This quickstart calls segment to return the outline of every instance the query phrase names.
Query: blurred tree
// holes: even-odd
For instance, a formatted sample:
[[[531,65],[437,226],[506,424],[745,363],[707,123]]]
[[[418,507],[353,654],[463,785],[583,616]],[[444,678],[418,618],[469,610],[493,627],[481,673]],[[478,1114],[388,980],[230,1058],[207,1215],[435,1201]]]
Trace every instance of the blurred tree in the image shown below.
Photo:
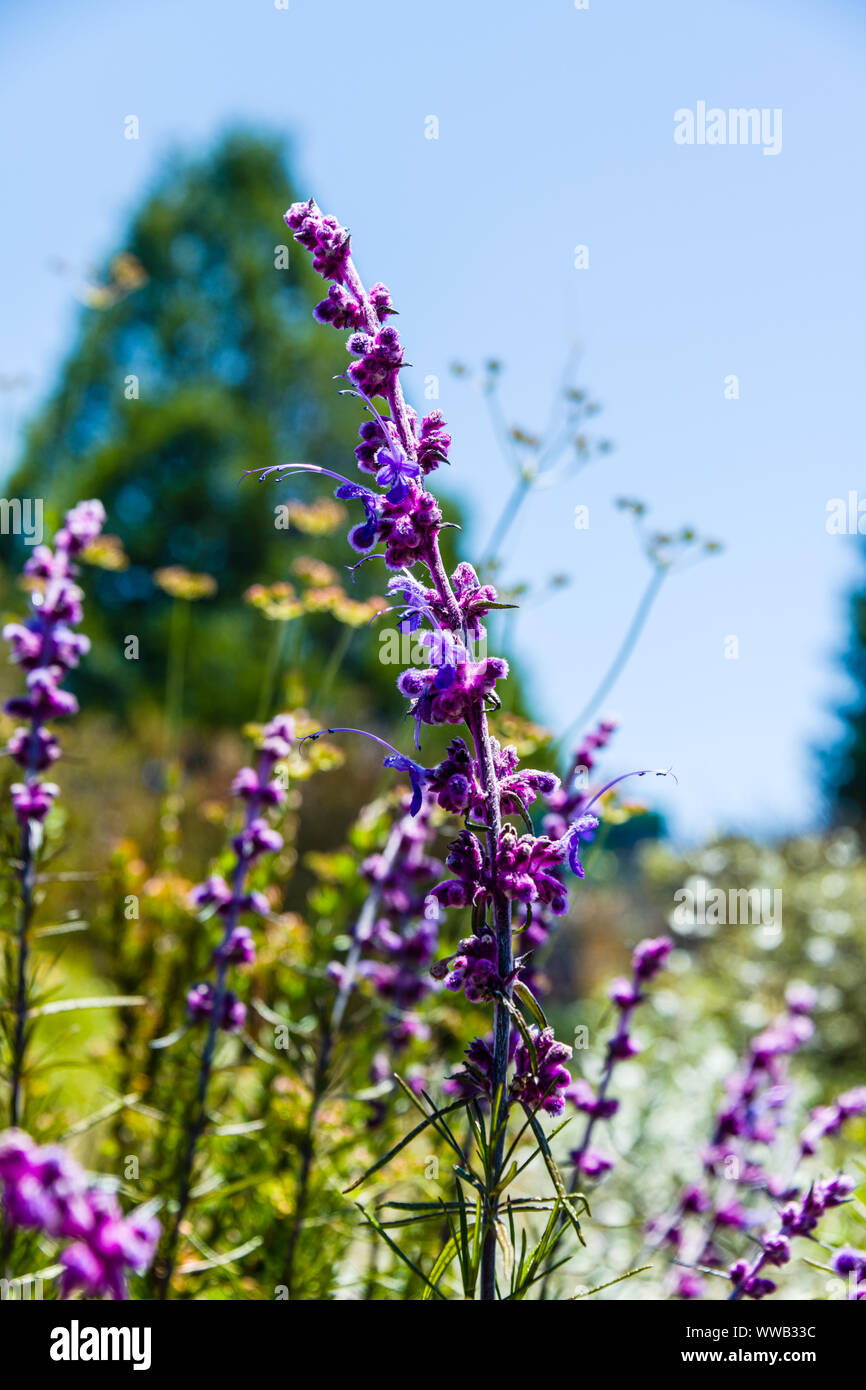
[[[87,617],[95,648],[78,685],[85,698],[128,714],[147,699],[162,700],[172,599],[153,584],[152,573],[160,567],[179,566],[216,578],[217,596],[197,604],[188,633],[185,704],[201,727],[237,723],[256,714],[271,633],[258,615],[240,602],[251,582],[287,578],[290,560],[309,548],[346,574],[345,526],[328,539],[276,528],[275,507],[291,496],[322,493],[303,480],[267,484],[267,491],[243,471],[300,458],[349,472],[357,426],[356,405],[344,405],[333,380],[347,360],[338,336],[323,332],[310,315],[322,288],[305,255],[289,250],[280,213],[295,197],[279,142],[257,135],[232,132],[202,159],[172,160],[134,218],[100,285],[89,290],[76,342],[53,395],[29,430],[24,457],[10,484],[13,495],[42,496],[53,521],[76,498],[100,496],[129,556],[129,566],[92,575],[95,598]],[[394,676],[376,662],[376,642],[354,643],[343,670],[380,687]],[[306,639],[324,660],[338,638],[331,617],[309,622]],[[383,588],[385,573],[371,565],[360,571],[354,598]],[[125,657],[125,638],[139,637],[139,659]]]
[[[851,701],[839,711],[846,729],[838,747],[822,760],[825,768],[825,789],[838,821],[856,824],[862,829],[866,820],[866,584],[852,594],[850,601],[850,635],[845,660],[845,668],[855,686],[856,693]]]

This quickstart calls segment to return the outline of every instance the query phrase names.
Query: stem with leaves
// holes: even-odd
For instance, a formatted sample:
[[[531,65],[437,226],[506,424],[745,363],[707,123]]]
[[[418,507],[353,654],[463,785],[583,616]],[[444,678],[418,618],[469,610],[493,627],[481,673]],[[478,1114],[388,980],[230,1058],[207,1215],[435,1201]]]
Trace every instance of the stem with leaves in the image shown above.
[[[342,970],[336,995],[322,1031],[310,1089],[310,1100],[299,1150],[300,1157],[295,1202],[285,1259],[283,1281],[291,1299],[298,1247],[305,1220],[316,1149],[316,1126],[320,1108],[330,1086],[333,1051],[340,1035],[347,1005],[357,982],[357,973],[364,945],[379,913],[381,901],[381,889],[375,885],[365,900],[354,929],[351,945]],[[399,820],[392,828],[382,856],[381,870],[384,875],[392,867],[401,844],[402,836]]]
[[[249,873],[254,861],[266,852],[282,848],[282,837],[268,827],[261,814],[268,805],[280,805],[286,796],[281,781],[269,781],[276,762],[288,754],[294,731],[291,719],[280,715],[265,728],[257,769],[242,769],[232,789],[246,801],[242,829],[233,841],[236,858],[228,886],[223,879],[211,879],[193,894],[193,901],[203,905],[216,904],[223,920],[223,935],[214,953],[215,973],[213,984],[206,986],[207,1027],[198,1069],[192,1112],[178,1175],[175,1209],[156,1268],[157,1297],[162,1301],[169,1297],[171,1280],[176,1266],[181,1228],[189,1206],[197,1151],[208,1121],[208,1093],[214,1067],[218,1036],[221,1029],[236,1031],[228,982],[229,966],[239,958],[234,951],[241,913],[264,910],[247,891]]]

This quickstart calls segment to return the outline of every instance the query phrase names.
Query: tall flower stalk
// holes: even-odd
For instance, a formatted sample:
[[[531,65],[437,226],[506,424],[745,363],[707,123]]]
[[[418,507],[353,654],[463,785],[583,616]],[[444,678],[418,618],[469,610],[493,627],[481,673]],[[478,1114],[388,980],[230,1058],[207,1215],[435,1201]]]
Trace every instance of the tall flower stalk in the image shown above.
[[[572,1185],[575,1190],[581,1177],[597,1178],[613,1167],[613,1161],[590,1145],[598,1121],[610,1119],[618,1111],[618,1102],[608,1094],[617,1064],[640,1053],[640,1046],[629,1032],[634,1013],[645,1000],[644,987],[662,968],[672,948],[672,941],[666,937],[643,939],[633,951],[631,978],[617,978],[610,987],[610,997],[617,1012],[617,1026],[607,1043],[604,1066],[596,1091],[585,1079],[575,1082],[568,1092],[568,1097],[586,1117],[582,1139],[569,1156],[575,1170]]]
[[[502,749],[490,733],[488,714],[501,705],[496,687],[508,674],[508,663],[498,657],[475,657],[476,645],[484,636],[483,618],[499,605],[495,588],[481,583],[471,565],[462,562],[449,577],[440,548],[443,515],[425,480],[447,458],[451,440],[438,410],[419,420],[404,399],[399,377],[405,360],[398,332],[388,321],[394,312],[389,290],[380,282],[367,291],[352,260],[349,233],[311,201],[292,205],[284,219],[298,242],[312,252],[314,269],[329,283],[328,295],[313,311],[317,320],[349,332],[345,391],[360,401],[366,415],[355,452],[358,465],[376,484],[368,487],[310,463],[263,469],[260,473],[308,473],[337,481],[336,498],[361,504],[364,519],[349,532],[349,541],[365,560],[377,557],[394,573],[388,592],[400,601],[403,630],[418,632],[429,653],[429,665],[402,672],[397,687],[408,700],[418,749],[424,725],[465,725],[470,743],[458,739],[438,768],[428,768],[393,749],[384,764],[408,773],[413,787],[413,810],[420,811],[424,786],[448,787],[452,809],[465,816],[464,827],[446,859],[455,876],[432,890],[442,907],[472,908],[472,936],[461,942],[454,967],[470,998],[493,1004],[492,1042],[476,1041],[474,1066],[489,1105],[489,1127],[483,1145],[483,1175],[473,1180],[480,1201],[479,1228],[483,1233],[479,1273],[482,1300],[498,1298],[496,1260],[509,1113],[517,1102],[543,1151],[547,1147],[536,1116],[541,1107],[556,1115],[564,1106],[560,1093],[570,1078],[561,1063],[571,1050],[556,1042],[549,1028],[527,1024],[521,1004],[540,1025],[544,1015],[520,978],[523,961],[514,957],[512,911],[519,904],[529,923],[535,910],[567,911],[567,895],[555,872],[566,861],[580,875],[579,837],[597,824],[594,816],[581,816],[558,842],[534,834],[525,805],[559,786],[552,774],[520,771],[515,749]],[[517,814],[528,828],[522,836],[503,814]],[[557,1202],[571,1208],[561,1179],[556,1175]],[[449,967],[441,963],[433,969],[442,977]],[[420,565],[430,583],[412,573]]]
[[[330,973],[337,986],[331,1007],[322,1030],[310,1085],[310,1098],[299,1147],[299,1158],[294,1207],[289,1224],[289,1233],[285,1257],[283,1280],[290,1297],[294,1284],[297,1254],[307,1212],[316,1148],[316,1130],[320,1110],[332,1080],[332,1065],[334,1049],[340,1036],[347,1007],[358,980],[358,973],[364,948],[372,936],[382,899],[381,880],[392,870],[404,841],[402,821],[397,821],[392,828],[386,845],[379,858],[379,882],[373,884],[354,927],[351,944],[345,962],[333,962]]]
[[[18,916],[13,973],[12,1023],[9,1038],[10,1123],[14,1127],[20,1123],[29,1031],[28,986],[30,943],[38,853],[41,846],[44,821],[60,789],[41,775],[61,757],[60,744],[49,726],[57,719],[77,713],[76,697],[62,687],[65,678],[89,649],[89,638],[75,630],[83,619],[82,592],[75,581],[79,570],[74,561],[100,534],[106,516],[100,501],[81,501],[67,513],[50,546],[39,544],[23,568],[30,585],[30,614],[24,622],[7,623],[1,636],[11,647],[11,659],[26,672],[27,694],[12,697],[5,704],[5,712],[26,721],[14,730],[5,751],[21,767],[23,778],[11,786],[11,799],[19,828],[19,853],[15,871],[18,887]]]
[[[264,727],[256,768],[242,767],[232,785],[232,792],[244,805],[242,826],[231,842],[235,860],[228,878],[214,874],[192,891],[191,906],[216,914],[222,925],[221,939],[213,951],[212,978],[193,985],[187,995],[187,1013],[192,1024],[206,1024],[205,1038],[200,1057],[195,1092],[178,1177],[174,1214],[161,1252],[157,1273],[158,1298],[167,1299],[176,1263],[181,1228],[189,1205],[196,1157],[208,1116],[208,1096],[219,1032],[237,1033],[244,1027],[246,1007],[229,987],[230,967],[254,963],[255,946],[251,930],[240,921],[242,915],[267,916],[271,907],[262,893],[249,888],[248,878],[253,867],[265,854],[278,852],[283,846],[282,836],[266,822],[267,808],[282,806],[287,795],[281,779],[274,775],[277,764],[289,756],[295,735],[294,724],[289,715],[278,715]]]

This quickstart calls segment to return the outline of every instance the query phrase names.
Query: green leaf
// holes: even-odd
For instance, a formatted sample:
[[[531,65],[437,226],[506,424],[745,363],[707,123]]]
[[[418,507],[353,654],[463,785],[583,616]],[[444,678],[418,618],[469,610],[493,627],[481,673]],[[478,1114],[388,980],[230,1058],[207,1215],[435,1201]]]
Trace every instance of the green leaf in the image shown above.
[[[74,999],[60,999],[28,1010],[28,1017],[40,1017],[81,1010],[143,1006],[149,1001],[145,996],[123,995]]]
[[[364,1218],[381,1237],[404,1264],[423,1281],[426,1286],[431,1288],[436,1297],[446,1301],[445,1295],[439,1290],[423,1272],[388,1235],[381,1225],[360,1203],[355,1203]]]
[[[563,1210],[574,1229],[582,1246],[585,1245],[579,1221],[577,1216],[571,1205],[572,1197],[567,1191],[545,1135],[535,1115],[531,1114],[530,1123],[542,1154],[556,1192],[561,1202]],[[524,1106],[525,1113],[530,1113]]]
[[[260,1047],[251,1035],[244,1030],[240,1033],[241,1040],[248,1051],[260,1061],[269,1066],[274,1066],[277,1060],[274,1055],[266,1052]]]
[[[65,1143],[77,1136],[85,1133],[100,1123],[130,1106],[139,1099],[138,1093],[131,1093],[123,1097],[119,1097],[110,1102],[106,1106],[75,1124],[61,1135],[59,1142]]]
[[[517,980],[514,984],[514,991],[524,1004],[540,1028],[546,1029],[549,1025],[543,1010],[539,1002],[528,987],[523,981]]]
[[[648,1264],[629,1271],[611,1280],[597,1286],[580,1294],[575,1295],[565,1301],[577,1301],[635,1276],[652,1268],[652,1264]]]
[[[431,1271],[430,1279],[422,1294],[421,1301],[431,1301],[437,1291],[437,1282],[446,1272],[458,1254],[458,1243],[453,1234],[446,1243],[439,1255]]]
[[[527,1048],[529,1055],[532,1073],[535,1077],[538,1072],[538,1063],[535,1045],[525,1021],[521,1012],[505,994],[498,994],[497,998],[503,1005],[513,1019]]]
[[[184,1275],[194,1273],[205,1272],[211,1269],[228,1265],[242,1258],[256,1249],[263,1243],[260,1237],[256,1237],[222,1255],[214,1255],[206,1260],[186,1263],[179,1267],[178,1273]]]
[[[516,1160],[514,1160],[507,1172],[501,1177],[499,1182],[494,1190],[494,1196],[502,1193],[514,1180],[518,1174],[519,1170],[518,1165]]]
[[[229,1123],[212,1127],[207,1132],[213,1136],[224,1137],[247,1134],[265,1129],[265,1120],[258,1119],[244,1122]]]
[[[428,1117],[401,1140],[385,1155],[367,1170],[348,1187],[342,1191],[346,1194],[352,1192],[376,1172],[387,1164],[393,1157],[410,1143],[441,1115],[448,1114],[467,1105],[469,1101],[465,1098],[452,1103]]]
[[[82,931],[88,929],[90,923],[80,919],[76,919],[67,922],[35,929],[32,934],[32,938],[48,938]]]
[[[178,1041],[186,1034],[189,1025],[185,1023],[170,1033],[158,1039],[151,1041],[149,1045],[152,1050],[158,1050],[166,1048]]]

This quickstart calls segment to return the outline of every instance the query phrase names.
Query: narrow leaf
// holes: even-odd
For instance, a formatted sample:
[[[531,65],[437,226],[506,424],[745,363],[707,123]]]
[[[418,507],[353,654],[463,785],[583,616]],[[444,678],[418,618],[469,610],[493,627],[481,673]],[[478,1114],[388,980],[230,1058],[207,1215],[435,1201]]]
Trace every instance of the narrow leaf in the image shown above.
[[[521,979],[514,982],[514,991],[525,1005],[540,1028],[544,1029],[549,1026],[541,1005],[527,985]]]
[[[113,996],[73,999],[62,999],[38,1006],[28,1011],[29,1017],[40,1017],[81,1010],[142,1006],[148,1002],[146,996]]]
[[[572,1296],[568,1301],[575,1301],[589,1296],[648,1270],[652,1268],[652,1264],[648,1264],[629,1271],[611,1280],[601,1284],[583,1293]]]

